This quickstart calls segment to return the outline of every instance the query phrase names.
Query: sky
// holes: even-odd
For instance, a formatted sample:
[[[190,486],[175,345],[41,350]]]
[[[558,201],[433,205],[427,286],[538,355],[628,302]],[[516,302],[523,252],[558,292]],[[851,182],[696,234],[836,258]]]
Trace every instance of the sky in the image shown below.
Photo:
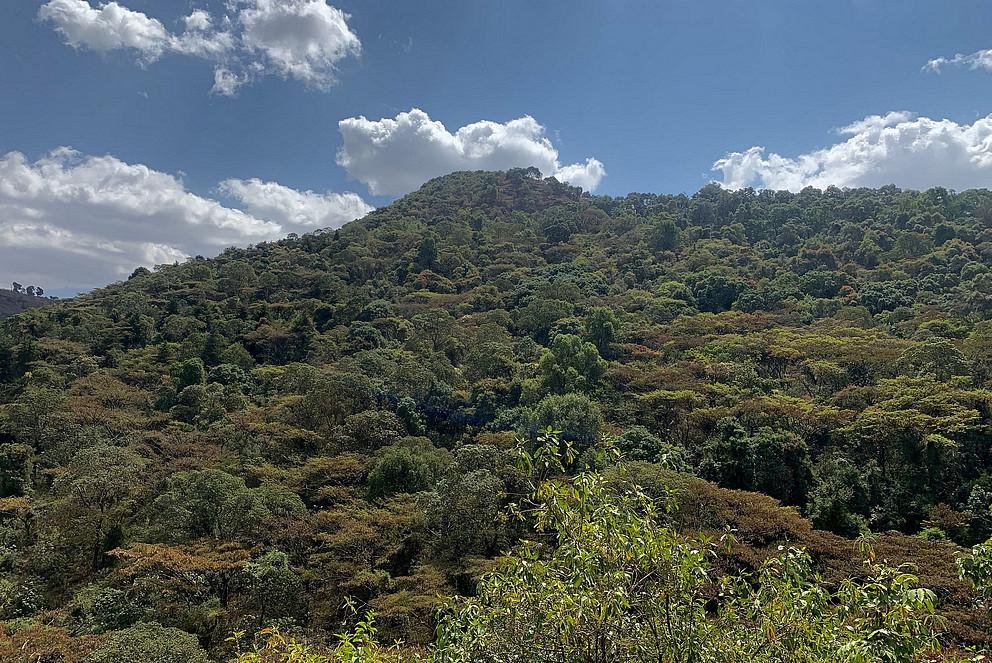
[[[693,192],[713,180],[725,186],[798,190],[806,186],[986,187],[992,185],[992,8],[988,1],[744,0],[546,0],[420,0],[19,0],[5,3],[0,28],[0,283],[36,284],[57,295],[72,294],[127,277],[135,269],[343,224],[414,189],[431,177],[462,169],[500,169],[526,165],[597,194]]]

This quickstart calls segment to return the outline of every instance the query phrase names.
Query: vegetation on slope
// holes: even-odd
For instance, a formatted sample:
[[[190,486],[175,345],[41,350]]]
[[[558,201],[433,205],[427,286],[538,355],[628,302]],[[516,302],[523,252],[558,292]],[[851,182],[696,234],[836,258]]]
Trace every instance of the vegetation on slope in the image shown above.
[[[51,300],[35,294],[35,288],[32,286],[31,294],[10,290],[0,289],[0,319],[23,312],[29,309],[45,305],[51,303]]]
[[[442,614],[437,639],[427,655],[378,646],[370,617],[326,655],[271,630],[263,634],[261,645],[239,656],[238,663],[301,660],[316,663],[335,661],[430,661],[436,663],[495,662],[727,661],[923,661],[936,653],[935,593],[918,587],[911,571],[878,565],[869,546],[861,579],[845,581],[831,593],[812,569],[809,555],[792,547],[764,563],[749,576],[716,576],[711,563],[723,542],[698,540],[677,533],[666,514],[676,496],[671,493],[661,500],[642,491],[620,465],[610,477],[586,470],[571,478],[560,457],[561,440],[550,436],[541,438],[535,455],[523,454],[529,473],[540,477],[518,515],[533,521],[534,538],[525,542],[480,583],[477,597],[454,601]]]
[[[550,425],[577,451],[576,465],[595,461],[598,440],[613,437],[638,485],[659,500],[674,489],[681,496],[665,527],[686,540],[734,528],[736,542],[710,561],[721,575],[761,574],[780,546],[800,545],[832,593],[864,569],[852,538],[874,531],[877,559],[916,565],[921,587],[934,592],[943,644],[987,646],[991,623],[978,595],[955,572],[954,555],[992,535],[992,391],[992,192],[809,189],[797,194],[706,187],[692,197],[633,194],[624,198],[595,197],[520,170],[450,175],[345,227],[134,274],[128,281],[2,322],[0,357],[0,659],[77,661],[135,631],[139,640],[158,628],[179,647],[191,637],[215,659],[233,655],[229,635],[274,625],[329,647],[353,619],[346,600],[376,612],[380,638],[424,645],[433,641],[440,596],[476,593],[476,580],[503,553],[533,534],[532,523],[505,516],[535,479],[512,462],[516,437],[532,442]]]

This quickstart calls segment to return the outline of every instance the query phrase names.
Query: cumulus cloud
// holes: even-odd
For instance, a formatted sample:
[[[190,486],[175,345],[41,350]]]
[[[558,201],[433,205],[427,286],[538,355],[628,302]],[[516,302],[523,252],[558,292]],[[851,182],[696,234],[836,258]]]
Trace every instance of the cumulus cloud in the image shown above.
[[[560,181],[576,186],[588,191],[594,191],[606,173],[604,165],[595,158],[587,158],[584,164],[573,164],[561,167],[553,175]]]
[[[168,48],[171,36],[162,23],[139,12],[131,10],[113,1],[96,8],[84,0],[52,0],[39,8],[39,18],[53,24],[56,31],[60,33],[67,44],[77,49],[86,48],[97,51],[131,49],[137,52],[143,60],[154,61]]]
[[[952,57],[939,57],[928,61],[923,67],[924,71],[928,71],[936,73],[940,73],[942,69],[948,66],[962,66],[974,70],[981,69],[992,72],[992,49],[984,49],[968,54],[963,54],[959,53]]]
[[[294,78],[318,87],[325,87],[333,81],[337,63],[349,56],[358,55],[361,51],[361,42],[347,24],[348,15],[322,0],[253,0],[238,13],[238,21],[243,29],[242,38],[243,47],[249,51],[263,54],[268,65],[281,75]]]
[[[249,180],[231,179],[223,181],[218,187],[221,192],[237,200],[245,210],[260,217],[277,221],[286,228],[309,229],[320,227],[337,228],[352,220],[366,215],[374,209],[355,193],[317,193],[308,190],[301,192],[274,182],[267,182],[254,178]]]
[[[729,188],[754,187],[797,191],[807,186],[876,187],[891,184],[904,188],[921,189],[942,186],[959,190],[992,185],[992,114],[969,124],[961,124],[947,119],[937,120],[901,111],[871,116],[837,130],[844,139],[828,147],[792,157],[766,152],[765,147],[752,147],[742,152],[729,153],[714,163],[713,169],[722,173],[721,184]]]
[[[213,21],[209,13],[203,10],[194,10],[191,14],[183,18],[183,22],[187,31],[202,32],[209,30],[211,28]]]
[[[560,165],[558,153],[545,134],[544,127],[528,115],[505,123],[481,121],[466,125],[452,133],[440,122],[432,120],[424,111],[415,108],[394,117],[370,120],[363,116],[344,119],[338,122],[343,144],[337,155],[337,162],[352,177],[366,184],[373,194],[396,195],[409,192],[433,177],[459,170],[502,170],[517,167],[535,166],[546,176],[552,176],[592,191],[606,174],[603,164],[591,157],[584,164]]]
[[[228,12],[218,19],[203,10],[195,10],[178,21],[184,28],[173,33],[159,20],[115,2],[94,6],[87,0],[50,0],[39,8],[38,17],[53,26],[67,44],[77,49],[100,51],[128,50],[136,54],[140,63],[148,65],[168,53],[201,58],[215,63],[215,83],[211,92],[231,96],[242,86],[262,76],[275,75],[300,81],[310,87],[324,90],[334,83],[338,65],[343,59],[361,54],[361,42],[347,23],[350,16],[323,0],[228,0],[225,6]]]
[[[67,148],[60,148],[33,162],[19,151],[0,156],[0,281],[35,282],[49,289],[83,290],[127,276],[135,267],[174,262],[196,254],[212,255],[225,247],[276,239],[294,231],[305,232],[326,224],[336,226],[371,209],[355,195],[300,193],[272,182],[229,180],[221,186],[243,204],[244,210],[189,192],[180,178],[142,165],[126,163],[112,156],[85,156]]]

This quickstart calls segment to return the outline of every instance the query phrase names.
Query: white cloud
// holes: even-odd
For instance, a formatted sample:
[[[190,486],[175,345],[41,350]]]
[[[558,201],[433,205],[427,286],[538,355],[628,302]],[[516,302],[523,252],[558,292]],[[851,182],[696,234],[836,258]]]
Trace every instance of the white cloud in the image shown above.
[[[187,31],[197,31],[202,32],[210,29],[213,21],[209,13],[203,10],[194,10],[191,14],[183,18],[184,25]]]
[[[218,188],[223,193],[239,201],[247,211],[260,217],[277,221],[288,229],[307,231],[317,227],[337,228],[352,220],[366,215],[374,209],[355,193],[327,193],[321,194],[310,191],[300,192],[274,182],[265,182],[254,178],[249,180],[229,179],[221,182]]]
[[[233,96],[238,90],[242,86],[249,82],[248,76],[234,72],[222,66],[217,66],[214,72],[214,83],[211,89],[211,93],[226,96]]]
[[[52,23],[68,45],[77,48],[86,48],[98,51],[132,49],[138,52],[144,61],[154,61],[169,47],[171,36],[160,22],[140,12],[133,11],[115,2],[109,2],[95,9],[85,0],[52,0],[39,8],[39,18]]]
[[[232,96],[241,86],[267,74],[298,80],[312,88],[326,89],[334,82],[338,65],[343,59],[361,54],[361,41],[348,25],[349,16],[323,0],[227,0],[226,12],[219,21],[204,10],[196,10],[178,20],[184,25],[182,32],[171,32],[158,20],[114,2],[93,6],[89,0],[50,0],[39,8],[38,18],[51,24],[71,47],[96,51],[131,50],[138,55],[139,63],[148,64],[168,53],[197,57],[215,63],[215,80],[212,93]]]
[[[526,116],[504,123],[481,121],[464,126],[452,133],[440,122],[432,120],[424,111],[415,108],[391,118],[369,120],[363,116],[344,119],[338,122],[343,144],[337,155],[337,162],[354,178],[367,184],[373,194],[393,195],[407,193],[434,177],[459,170],[504,170],[509,168],[535,166],[546,176],[553,176],[590,190],[595,189],[605,174],[604,166],[596,159],[588,159],[585,164],[561,165],[558,160],[558,153],[545,134],[544,127],[531,117]]]
[[[594,158],[587,158],[585,164],[573,164],[559,168],[554,174],[557,179],[568,184],[582,188],[588,191],[594,191],[606,173],[604,165],[598,160]]]
[[[17,151],[0,156],[0,283],[13,280],[36,283],[50,289],[82,290],[127,276],[136,267],[171,262],[196,254],[212,255],[228,245],[245,245],[279,238],[291,231],[305,232],[323,224],[339,226],[350,212],[361,217],[369,208],[355,195],[299,193],[272,182],[228,180],[223,187],[244,203],[246,212],[187,191],[180,178],[137,164],[128,164],[112,156],[83,156],[67,148],[60,148],[33,162]]]
[[[337,63],[347,57],[360,55],[361,42],[347,24],[348,15],[322,0],[255,0],[239,11],[238,18],[243,30],[242,41],[246,50],[262,53],[272,69],[284,76],[291,77],[323,89],[333,82]]]
[[[837,130],[845,139],[831,146],[793,157],[766,152],[765,147],[752,147],[742,152],[729,153],[714,164],[713,169],[722,173],[722,184],[728,188],[755,187],[797,191],[807,186],[822,188],[832,185],[842,187],[874,187],[892,184],[904,188],[921,189],[942,186],[959,190],[992,185],[992,115],[977,120],[971,124],[961,124],[947,119],[937,120],[902,111],[869,117]]]
[[[973,70],[981,69],[992,72],[992,49],[984,49],[968,54],[963,54],[959,53],[950,58],[942,57],[929,60],[923,67],[924,71],[930,71],[936,73],[940,73],[943,68],[947,66],[963,66]]]
[[[197,29],[188,29],[180,35],[171,35],[169,44],[172,51],[184,55],[196,57],[219,62],[224,62],[231,58],[237,47],[235,36],[226,31],[208,32]]]

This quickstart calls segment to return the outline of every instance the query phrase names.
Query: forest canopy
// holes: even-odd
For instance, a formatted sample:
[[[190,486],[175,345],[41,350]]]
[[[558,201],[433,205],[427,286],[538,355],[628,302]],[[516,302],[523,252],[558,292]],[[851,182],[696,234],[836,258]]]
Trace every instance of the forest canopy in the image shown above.
[[[0,334],[0,659],[14,661],[219,660],[280,661],[293,646],[332,660],[575,660],[656,660],[674,642],[731,656],[701,660],[825,660],[842,649],[859,661],[965,657],[992,645],[989,612],[992,518],[992,190],[835,189],[780,192],[706,186],[694,195],[590,196],[529,169],[448,175],[340,230],[318,232],[134,273],[124,282],[4,319]],[[678,614],[678,641],[652,635],[652,625]],[[534,632],[552,623],[562,647],[545,651]],[[566,595],[579,577],[603,583]],[[591,621],[584,604],[607,612]]]

